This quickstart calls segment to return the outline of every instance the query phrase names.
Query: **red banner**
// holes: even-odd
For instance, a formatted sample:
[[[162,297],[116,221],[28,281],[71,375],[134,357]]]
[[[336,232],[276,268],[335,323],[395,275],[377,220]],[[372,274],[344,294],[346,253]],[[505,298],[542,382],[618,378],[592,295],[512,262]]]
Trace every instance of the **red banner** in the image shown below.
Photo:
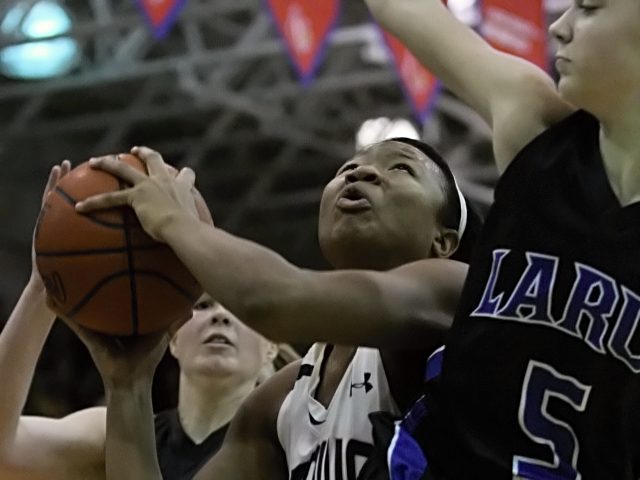
[[[481,2],[483,20],[481,29],[484,36],[494,47],[505,52],[521,57],[533,63],[546,70],[548,69],[547,35],[544,5],[544,0],[484,0]]]
[[[282,38],[289,56],[301,80],[305,84],[310,82],[323,58],[326,42],[338,19],[340,8],[340,0],[265,0],[266,5],[272,16]]]
[[[186,3],[186,0],[136,0],[137,5],[142,12],[150,26],[156,39],[163,38],[168,32],[175,22],[181,10]]]
[[[414,111],[417,118],[421,123],[425,122],[438,96],[440,89],[440,82],[431,72],[424,68],[411,52],[395,37],[385,31],[382,31],[383,38],[393,60],[394,65],[400,79],[403,90]]]

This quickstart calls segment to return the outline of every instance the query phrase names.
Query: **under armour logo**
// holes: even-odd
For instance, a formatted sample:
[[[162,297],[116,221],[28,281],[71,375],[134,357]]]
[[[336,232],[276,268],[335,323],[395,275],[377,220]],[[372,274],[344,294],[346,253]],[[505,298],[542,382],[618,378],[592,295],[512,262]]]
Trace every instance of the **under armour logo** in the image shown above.
[[[365,373],[364,374],[364,382],[360,383],[352,383],[350,389],[350,397],[352,397],[353,389],[357,389],[364,388],[366,393],[373,389],[373,385],[368,381],[371,377],[371,373],[367,372]]]

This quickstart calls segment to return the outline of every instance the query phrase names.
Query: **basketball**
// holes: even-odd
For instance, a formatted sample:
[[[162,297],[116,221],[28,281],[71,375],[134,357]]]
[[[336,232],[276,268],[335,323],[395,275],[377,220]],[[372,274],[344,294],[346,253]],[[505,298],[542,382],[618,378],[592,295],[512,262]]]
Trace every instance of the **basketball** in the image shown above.
[[[168,246],[153,239],[145,233],[130,206],[82,214],[75,212],[75,203],[94,195],[128,188],[127,184],[108,173],[92,169],[86,161],[69,172],[48,195],[40,214],[35,234],[34,245],[37,267],[45,283],[51,306],[56,313],[94,331],[111,335],[126,336],[150,333],[164,329],[176,321],[188,319],[191,315],[192,307],[202,292],[201,287]],[[141,171],[146,171],[145,165],[135,155],[123,154],[118,158]],[[204,201],[199,195],[196,202],[200,219],[211,223],[211,217]]]

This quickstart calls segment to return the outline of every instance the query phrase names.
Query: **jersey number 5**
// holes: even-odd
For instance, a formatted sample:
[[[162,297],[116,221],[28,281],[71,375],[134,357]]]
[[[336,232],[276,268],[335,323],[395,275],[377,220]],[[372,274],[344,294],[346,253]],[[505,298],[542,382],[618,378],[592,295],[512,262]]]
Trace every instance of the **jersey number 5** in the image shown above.
[[[584,412],[592,386],[585,385],[572,377],[561,374],[550,366],[543,363],[531,360],[528,365],[523,385],[518,414],[520,426],[526,435],[537,444],[547,445],[554,460],[550,462],[516,455],[513,459],[513,474],[527,479],[546,480],[557,480],[561,479],[580,480],[581,476],[577,469],[579,450],[579,443],[574,431],[569,424],[550,415],[548,411],[549,401],[552,397],[568,404],[578,412]]]

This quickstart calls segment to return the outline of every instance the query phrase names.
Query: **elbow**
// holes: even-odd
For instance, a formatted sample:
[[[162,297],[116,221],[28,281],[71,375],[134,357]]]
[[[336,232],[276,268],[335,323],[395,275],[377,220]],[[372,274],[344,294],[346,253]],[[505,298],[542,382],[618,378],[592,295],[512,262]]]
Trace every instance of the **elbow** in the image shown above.
[[[411,306],[409,301],[408,309],[404,311],[404,324],[402,328],[398,328],[398,331],[403,331],[403,344],[413,347],[421,348],[433,348],[438,347],[445,343],[449,331],[453,323],[455,312],[455,308],[447,304],[443,306],[444,301],[439,305],[434,301],[423,301],[412,304]]]
[[[415,336],[416,339],[420,338],[420,345],[427,347],[435,347],[444,344],[448,333],[453,322],[453,317],[444,313],[436,314],[432,312],[424,315],[420,315],[412,319],[414,326],[410,329],[421,333]]]

